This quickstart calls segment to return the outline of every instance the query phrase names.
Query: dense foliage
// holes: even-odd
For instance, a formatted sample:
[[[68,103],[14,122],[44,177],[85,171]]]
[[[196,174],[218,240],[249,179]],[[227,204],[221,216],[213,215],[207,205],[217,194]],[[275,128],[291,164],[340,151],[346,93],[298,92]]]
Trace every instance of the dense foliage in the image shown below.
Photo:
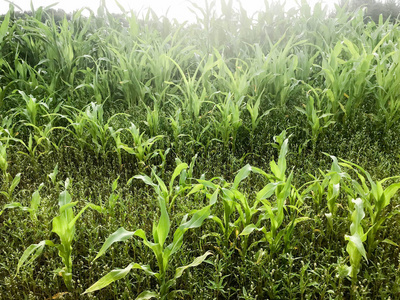
[[[150,9],[143,20],[122,8],[119,15],[109,13],[103,1],[97,12],[83,9],[62,18],[49,8],[40,8],[20,17],[12,5],[0,24],[0,298],[9,299],[136,299],[292,299],[396,298],[400,291],[399,211],[400,165],[400,75],[399,26],[389,19],[366,20],[366,10],[337,6],[334,14],[320,6],[310,7],[303,0],[301,8],[286,11],[278,4],[265,1],[265,10],[251,17],[243,9],[234,10],[231,1],[221,1],[221,13],[217,12],[215,1],[206,2],[205,9],[193,3],[192,9],[198,21],[184,24],[157,15]]]

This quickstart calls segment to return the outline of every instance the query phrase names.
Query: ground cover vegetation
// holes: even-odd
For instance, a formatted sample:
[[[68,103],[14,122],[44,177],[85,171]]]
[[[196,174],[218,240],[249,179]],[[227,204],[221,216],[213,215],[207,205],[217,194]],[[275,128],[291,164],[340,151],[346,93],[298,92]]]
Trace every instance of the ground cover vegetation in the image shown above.
[[[398,299],[400,291],[399,211],[400,197],[400,69],[399,28],[393,17],[368,18],[368,10],[337,6],[335,12],[329,12],[319,4],[312,8],[304,2],[299,8],[286,11],[278,4],[266,1],[264,10],[251,17],[242,9],[233,9],[230,0],[221,2],[221,12],[217,11],[215,0],[206,2],[205,8],[191,4],[198,21],[184,24],[157,15],[150,9],[142,20],[121,6],[121,14],[110,14],[103,0],[96,13],[85,8],[62,18],[50,8],[32,8],[30,13],[21,13],[14,5],[2,18],[0,30],[0,299],[368,299]]]

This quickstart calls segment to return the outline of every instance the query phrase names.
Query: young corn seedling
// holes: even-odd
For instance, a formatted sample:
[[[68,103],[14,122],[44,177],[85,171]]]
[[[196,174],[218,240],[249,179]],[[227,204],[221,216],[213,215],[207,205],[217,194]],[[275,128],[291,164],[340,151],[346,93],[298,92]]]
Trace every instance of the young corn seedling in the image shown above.
[[[268,174],[254,167],[253,170],[265,176],[270,182],[261,190],[257,194],[255,208],[260,202],[264,205],[258,209],[261,213],[256,224],[250,224],[246,226],[240,234],[245,236],[250,234],[255,230],[264,232],[264,241],[269,242],[271,253],[276,253],[279,249],[282,238],[288,239],[292,232],[295,225],[300,222],[309,219],[304,217],[294,218],[290,224],[280,230],[285,216],[285,211],[288,211],[287,200],[293,198],[291,181],[293,177],[293,171],[286,178],[286,156],[288,149],[288,138],[283,141],[282,140],[285,135],[284,131],[281,135],[274,138],[277,143],[276,147],[280,149],[278,160],[278,163],[271,161],[270,165],[273,175]],[[268,230],[266,226],[259,227],[264,220],[270,220],[270,226]],[[276,200],[274,204],[267,200],[269,198],[274,195]],[[297,191],[294,191],[294,195],[300,198],[300,196]],[[301,201],[298,201],[297,206],[301,204]],[[290,206],[295,205],[289,202]]]
[[[238,190],[239,185],[243,180],[247,178],[251,171],[258,172],[256,168],[254,169],[249,164],[239,170],[232,185],[224,181],[219,185],[212,182],[219,178],[213,178],[209,180],[201,179],[197,179],[198,184],[195,184],[188,195],[195,194],[201,192],[205,193],[206,197],[209,198],[210,205],[216,204],[220,193],[222,191],[221,199],[224,211],[222,219],[216,215],[208,217],[217,223],[222,232],[222,238],[216,233],[211,235],[218,237],[222,242],[225,248],[228,249],[236,245],[231,239],[232,234],[236,231],[236,238],[237,238],[240,230],[242,230],[252,222],[254,216],[257,212],[257,202],[252,206],[250,205],[246,196]],[[248,247],[248,237],[246,236],[240,240],[241,244],[241,249],[238,249],[244,258]],[[231,221],[236,211],[239,216],[235,221]],[[208,189],[211,189],[213,192],[209,194]]]
[[[126,129],[131,135],[133,139],[133,147],[128,146],[124,144],[122,145],[122,149],[131,154],[135,155],[141,168],[145,166],[147,162],[156,152],[151,150],[153,146],[158,140],[163,137],[159,135],[146,140],[144,138],[144,132],[140,133],[139,128],[136,127],[134,123],[131,122],[131,126]]]
[[[338,206],[336,202],[340,194],[340,184],[343,180],[343,178],[349,178],[349,175],[341,170],[337,158],[334,156],[330,156],[332,160],[332,164],[331,169],[325,176],[323,181],[323,185],[327,188],[326,199],[327,197],[327,205],[329,213],[325,214],[328,220],[328,224],[333,231],[333,217],[336,216]],[[327,155],[329,154],[324,153]]]
[[[323,113],[315,107],[314,101],[314,97],[309,94],[309,91],[307,95],[308,100],[305,109],[300,107],[295,107],[298,111],[306,116],[308,124],[311,128],[311,140],[314,147],[315,148],[319,136],[324,133],[325,129],[336,122],[332,119],[334,114],[328,113]],[[317,106],[320,106],[321,100],[316,89],[310,87],[311,89],[310,91],[315,95],[317,102]],[[305,130],[308,132],[310,130]]]
[[[114,148],[117,153],[118,161],[120,168],[122,167],[122,158],[121,149],[123,149],[123,148],[128,146],[121,142],[121,131],[124,129],[120,128],[117,130],[115,131],[111,126],[107,129],[109,129],[112,139],[113,137],[114,143],[115,143]]]
[[[3,174],[2,173],[3,178],[3,182],[5,182],[7,186],[8,185],[9,177],[9,173],[7,172],[8,166],[7,156],[8,142],[8,140],[6,144],[3,144],[0,140],[0,168]]]
[[[0,211],[0,215],[7,209],[19,208],[23,211],[28,211],[30,215],[30,217],[33,222],[37,221],[37,212],[41,201],[40,190],[43,188],[44,184],[40,184],[38,188],[32,195],[30,206],[28,207],[23,206],[20,202],[15,202],[9,203],[4,206],[2,211]]]
[[[232,144],[232,152],[236,151],[235,150],[236,139],[238,131],[242,124],[242,119],[240,118],[241,110],[240,106],[243,100],[243,98],[240,99],[235,103],[232,98],[232,94],[228,93],[225,98],[225,101],[221,103],[216,105],[216,106],[220,112],[220,117],[214,121],[216,132],[219,133],[218,136],[221,136],[223,143],[226,149],[230,149],[229,148],[230,141]]]
[[[118,178],[113,181],[111,189],[111,193],[108,200],[108,209],[110,214],[114,217],[115,213],[115,207],[119,198],[119,194],[115,192],[118,187],[118,185],[119,175]]]
[[[154,110],[151,110],[146,104],[145,107],[147,112],[146,117],[146,121],[144,121],[145,125],[149,128],[150,136],[157,136],[155,135],[159,132],[160,124],[159,109],[158,109],[155,104]]]
[[[348,267],[348,274],[352,279],[354,285],[355,281],[356,283],[357,275],[361,267],[361,261],[363,256],[367,262],[368,261],[365,249],[363,243],[366,239],[367,235],[364,231],[361,222],[365,215],[363,208],[363,203],[362,199],[358,198],[352,201],[354,204],[354,210],[351,216],[352,223],[350,227],[350,231],[351,235],[346,235],[345,238],[348,242],[346,250],[349,254],[350,258],[350,267]]]
[[[293,172],[291,172],[289,176],[285,181],[270,183],[257,193],[257,201],[259,201],[264,205],[260,209],[262,215],[256,225],[251,225],[244,230],[243,235],[251,233],[254,229],[260,230],[264,233],[265,241],[269,242],[271,253],[276,253],[279,249],[282,237],[286,234],[284,228],[278,232],[282,225],[287,207],[286,202],[291,193],[291,183],[293,176]],[[268,230],[266,226],[261,228],[257,228],[263,219],[270,219],[270,227]],[[275,195],[276,203],[274,204],[267,200],[271,195]]]
[[[170,125],[171,126],[174,139],[175,146],[178,150],[178,153],[180,149],[179,136],[180,138],[182,136],[182,132],[184,120],[183,121],[181,110],[179,107],[175,112],[175,116],[171,116],[168,118]]]
[[[20,111],[17,113],[23,115],[27,121],[35,126],[37,126],[38,119],[42,114],[42,109],[46,115],[47,114],[49,109],[48,105],[45,102],[41,101],[37,101],[37,99],[31,96],[27,96],[24,91],[18,91],[21,95],[25,102],[25,107],[20,106]]]
[[[59,172],[58,167],[58,163],[57,163],[53,170],[53,172],[49,174],[48,175],[49,178],[54,187],[58,186],[57,185],[57,176]]]
[[[175,273],[173,277],[169,278],[167,272],[171,268],[170,261],[173,255],[179,251],[183,244],[183,238],[186,231],[192,229],[200,227],[204,221],[210,214],[210,209],[211,205],[207,206],[202,209],[196,211],[188,222],[188,215],[184,216],[180,225],[174,233],[172,242],[168,245],[165,244],[170,232],[171,226],[166,204],[164,196],[159,195],[158,200],[161,212],[158,223],[153,223],[153,242],[149,241],[146,236],[145,232],[141,229],[134,231],[128,231],[121,227],[115,232],[109,236],[95,258],[95,260],[102,256],[113,243],[121,241],[125,241],[132,237],[136,236],[142,239],[145,246],[151,249],[154,254],[157,261],[158,271],[156,272],[152,271],[149,265],[141,265],[137,263],[132,263],[123,269],[115,269],[104,276],[85,291],[84,294],[93,292],[102,289],[115,281],[123,278],[133,269],[143,270],[146,274],[157,277],[159,285],[159,291],[145,291],[138,295],[136,299],[148,299],[152,298],[163,299],[168,299],[174,297],[174,291],[170,292],[177,279],[182,276],[183,272],[188,268],[197,266],[203,262],[212,252],[205,252],[202,256],[198,257],[190,264],[181,267],[175,268]]]
[[[174,182],[177,177],[183,174],[184,170],[188,168],[188,164],[177,161],[177,165],[171,177],[168,187],[160,177],[155,173],[154,169],[152,169],[152,176],[156,178],[157,184],[153,182],[151,178],[145,175],[137,175],[128,180],[129,185],[133,179],[138,179],[142,180],[146,184],[152,186],[155,190],[156,194],[163,199],[166,205],[169,213],[173,207],[177,197],[183,193],[186,190],[190,188],[190,186],[187,186],[183,180],[179,180],[179,185],[176,187],[174,187]],[[181,179],[186,179],[185,177],[181,177]]]
[[[378,231],[383,227],[384,222],[398,212],[396,209],[390,212],[384,211],[391,203],[392,198],[400,188],[400,182],[393,183],[384,189],[383,184],[389,180],[399,179],[400,176],[386,178],[376,182],[374,181],[369,173],[360,166],[342,159],[343,163],[339,163],[343,166],[351,169],[356,172],[361,184],[355,180],[352,180],[353,189],[347,189],[351,194],[352,197],[358,195],[363,201],[370,218],[371,226],[368,232],[368,238],[367,242],[369,256],[374,251],[377,245],[381,242],[385,242],[397,246],[397,244],[389,239],[380,240],[377,236]],[[365,176],[370,184],[370,187],[367,186]],[[357,170],[361,171],[361,175]]]
[[[21,173],[18,173],[12,180],[10,185],[6,187],[7,189],[7,191],[0,191],[0,195],[1,194],[6,198],[8,202],[11,202],[13,199],[13,194],[15,189],[18,185],[20,183],[21,177]],[[8,176],[10,176],[9,173]]]
[[[58,253],[61,258],[64,265],[62,269],[57,270],[61,275],[68,290],[73,290],[72,273],[72,244],[75,233],[75,224],[79,218],[87,208],[91,208],[99,212],[103,212],[103,209],[99,206],[90,203],[80,210],[76,216],[74,213],[73,207],[77,205],[78,202],[71,202],[72,198],[67,189],[70,181],[67,179],[64,191],[59,194],[59,215],[52,220],[52,232],[56,233],[60,240],[60,244],[56,244],[50,240],[44,240],[36,244],[32,244],[25,250],[18,263],[17,272],[18,273],[20,269],[26,262],[28,258],[32,255],[28,262],[29,263],[33,262],[42,252],[45,246],[54,247],[58,249]]]
[[[254,150],[254,138],[255,132],[261,120],[266,116],[273,110],[277,108],[272,108],[266,111],[261,115],[259,109],[261,98],[263,94],[263,92],[262,92],[255,102],[254,104],[251,98],[251,101],[248,101],[246,107],[251,117],[251,127],[247,129],[250,131],[250,136],[251,152],[255,151]]]

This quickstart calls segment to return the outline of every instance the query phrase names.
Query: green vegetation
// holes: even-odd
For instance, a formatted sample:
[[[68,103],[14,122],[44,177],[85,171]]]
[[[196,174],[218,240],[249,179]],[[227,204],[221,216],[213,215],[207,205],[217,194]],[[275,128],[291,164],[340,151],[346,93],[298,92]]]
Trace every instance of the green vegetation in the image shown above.
[[[278,4],[265,1],[265,9],[254,16],[232,8],[232,1],[222,1],[222,15],[216,11],[216,1],[206,1],[205,8],[191,4],[197,21],[192,24],[160,17],[150,10],[142,19],[121,7],[121,14],[110,14],[103,1],[96,13],[85,8],[65,17],[49,7],[34,9],[24,15],[11,5],[0,27],[0,299],[11,299],[397,299],[400,292],[400,209],[400,101],[399,28],[394,18],[369,18],[366,10],[337,5],[333,14],[320,5],[311,8],[304,0],[299,8],[286,11]]]

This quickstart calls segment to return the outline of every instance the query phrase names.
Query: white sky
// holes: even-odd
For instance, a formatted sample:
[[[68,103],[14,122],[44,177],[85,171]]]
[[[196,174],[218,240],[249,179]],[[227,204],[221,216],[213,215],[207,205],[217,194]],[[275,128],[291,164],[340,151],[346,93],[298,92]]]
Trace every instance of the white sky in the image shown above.
[[[159,16],[163,14],[164,16],[169,7],[168,18],[175,18],[181,21],[188,20],[194,20],[194,15],[186,8],[191,5],[189,0],[118,0],[118,2],[128,10],[132,9],[136,12],[144,12],[146,8],[151,7]],[[95,13],[99,5],[100,0],[88,0],[84,1],[80,0],[69,0],[65,1],[59,0],[32,0],[35,8],[42,6],[47,6],[59,2],[54,8],[61,8],[67,12],[71,12],[85,6],[90,7]],[[247,12],[251,15],[256,12],[264,9],[264,0],[234,0],[236,4],[240,1]],[[30,10],[30,0],[10,0],[24,10]],[[339,0],[307,0],[312,6],[317,2],[321,2],[325,5],[329,5],[329,8],[333,8],[335,2]],[[114,0],[106,0],[107,8],[112,12],[121,12]],[[0,0],[0,14],[7,12],[9,4],[6,0]],[[286,7],[288,8],[297,6],[297,0],[286,0]],[[192,0],[200,6],[204,6],[204,0]],[[285,1],[281,0],[279,1],[283,3]]]

